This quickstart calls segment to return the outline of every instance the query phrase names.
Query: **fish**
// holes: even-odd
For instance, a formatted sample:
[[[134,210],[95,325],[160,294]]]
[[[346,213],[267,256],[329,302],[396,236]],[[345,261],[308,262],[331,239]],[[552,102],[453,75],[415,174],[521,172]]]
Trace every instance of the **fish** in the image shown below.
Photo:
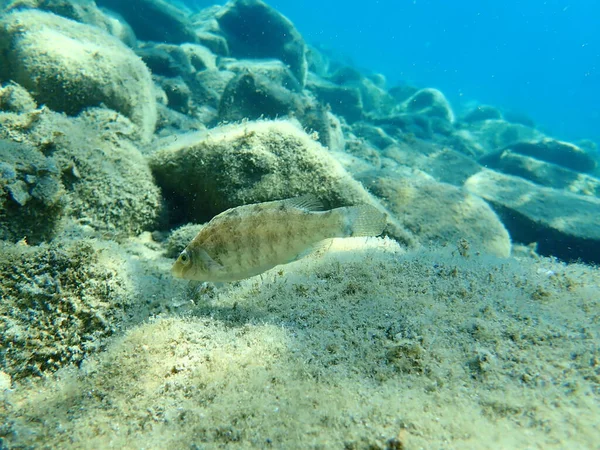
[[[214,217],[194,238],[180,254],[172,267],[171,273],[175,278],[216,283],[238,281],[258,275],[276,266],[293,262],[309,254],[334,237],[377,236],[383,233],[387,223],[387,215],[371,205],[365,204],[325,210],[322,202],[312,195],[288,199],[244,205],[229,209]]]

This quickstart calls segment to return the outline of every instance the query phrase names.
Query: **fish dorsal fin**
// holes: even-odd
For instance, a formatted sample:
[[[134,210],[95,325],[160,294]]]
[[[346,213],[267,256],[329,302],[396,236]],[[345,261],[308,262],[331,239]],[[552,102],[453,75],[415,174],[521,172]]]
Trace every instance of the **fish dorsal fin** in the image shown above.
[[[281,201],[287,206],[302,209],[309,211],[322,211],[326,209],[322,201],[312,194],[308,194],[283,200]]]

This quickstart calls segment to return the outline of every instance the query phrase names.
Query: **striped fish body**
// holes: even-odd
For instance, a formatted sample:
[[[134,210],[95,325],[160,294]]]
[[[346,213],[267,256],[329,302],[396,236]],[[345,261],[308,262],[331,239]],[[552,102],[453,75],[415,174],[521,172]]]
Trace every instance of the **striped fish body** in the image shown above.
[[[174,276],[190,280],[219,282],[240,280],[262,273],[278,265],[288,263],[305,254],[325,240],[337,237],[378,235],[382,233],[386,223],[386,218],[384,214],[372,206],[364,205],[338,208],[326,211],[317,211],[323,207],[316,199],[307,196],[293,199],[247,205],[230,209],[213,218],[199,233],[180,255],[172,270]]]

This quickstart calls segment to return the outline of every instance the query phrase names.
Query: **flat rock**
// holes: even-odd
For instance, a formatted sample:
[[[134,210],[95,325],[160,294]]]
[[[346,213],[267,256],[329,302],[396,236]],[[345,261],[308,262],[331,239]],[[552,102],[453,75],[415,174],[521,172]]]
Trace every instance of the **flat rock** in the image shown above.
[[[399,141],[394,145],[389,146],[382,151],[380,155],[391,159],[402,165],[421,170],[430,175],[438,181],[451,184],[456,186],[460,186],[471,176],[477,173],[481,170],[481,165],[472,159],[459,152],[448,147],[442,146],[426,141],[418,139],[408,141]]]
[[[600,179],[596,178],[592,176],[571,170],[562,166],[518,153],[508,149],[487,156],[480,161],[484,165],[489,168],[494,169],[507,174],[521,177],[540,185],[557,189],[561,189],[576,194],[600,197]]]
[[[585,173],[593,171],[596,167],[596,160],[589,154],[578,146],[574,144],[549,138],[545,138],[534,142],[518,142],[513,144],[508,147],[511,151],[536,158],[545,161],[559,165],[572,170]]]
[[[518,142],[535,141],[543,138],[543,134],[535,129],[526,125],[511,123],[505,120],[497,119],[489,119],[473,122],[468,124],[467,130],[477,143],[483,147],[485,153],[491,153],[508,147]]]
[[[509,231],[514,241],[528,244],[536,241],[538,254],[553,256],[570,261],[580,259],[585,262],[600,263],[600,227],[597,222],[600,215],[600,199],[568,193],[560,190],[542,187],[518,177],[503,174],[489,170],[484,170],[466,180],[465,186],[467,190],[487,200],[494,208]]]

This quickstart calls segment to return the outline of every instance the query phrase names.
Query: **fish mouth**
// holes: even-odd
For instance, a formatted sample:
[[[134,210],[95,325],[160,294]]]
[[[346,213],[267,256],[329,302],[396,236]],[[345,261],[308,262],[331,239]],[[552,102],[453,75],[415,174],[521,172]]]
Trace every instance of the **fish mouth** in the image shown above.
[[[172,276],[176,278],[183,278],[183,273],[180,267],[177,267],[177,264],[176,264],[172,266],[171,271]]]

